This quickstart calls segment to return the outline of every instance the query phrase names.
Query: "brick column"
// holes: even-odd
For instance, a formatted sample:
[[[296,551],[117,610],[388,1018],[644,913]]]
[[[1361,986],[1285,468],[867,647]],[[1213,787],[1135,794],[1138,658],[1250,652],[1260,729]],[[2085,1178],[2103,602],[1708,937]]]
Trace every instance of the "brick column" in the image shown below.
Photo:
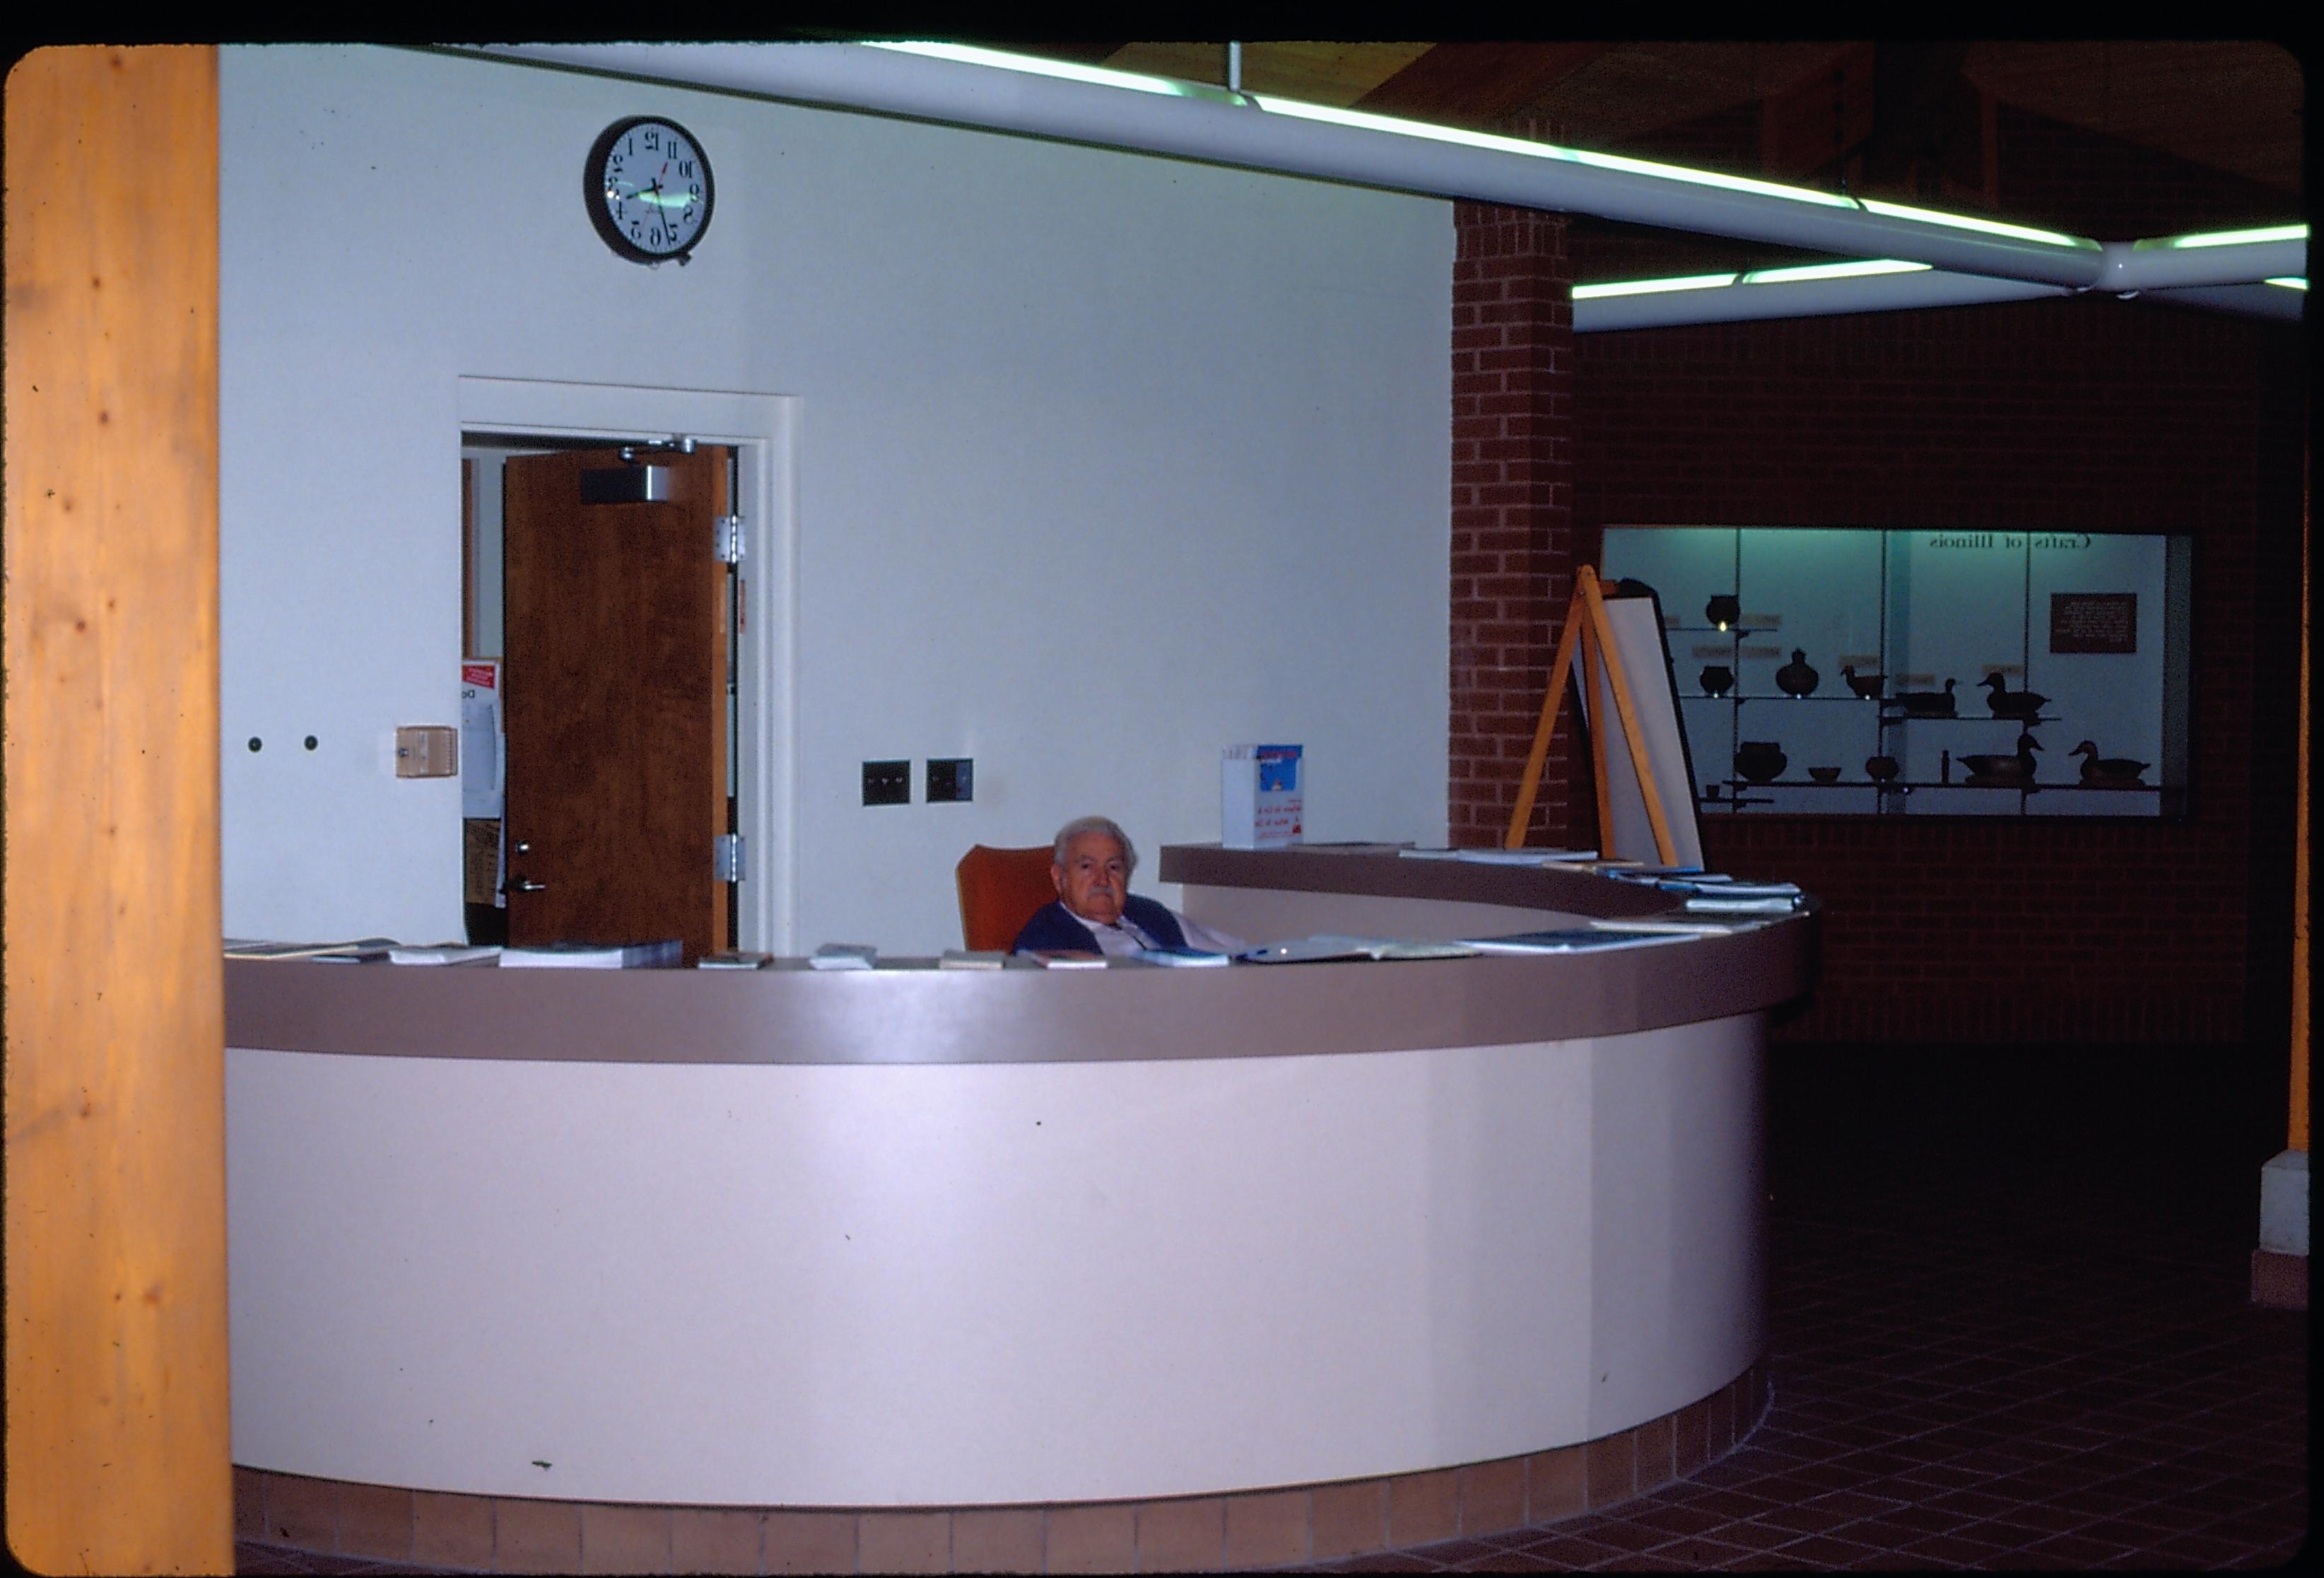
[[[1448,837],[1456,845],[1500,844],[1542,704],[1555,635],[1572,588],[1572,384],[1575,374],[1565,217],[1559,214],[1456,201],[1452,346],[1451,666]],[[1537,798],[1527,842],[1563,844],[1571,835],[1575,712],[1569,697]]]

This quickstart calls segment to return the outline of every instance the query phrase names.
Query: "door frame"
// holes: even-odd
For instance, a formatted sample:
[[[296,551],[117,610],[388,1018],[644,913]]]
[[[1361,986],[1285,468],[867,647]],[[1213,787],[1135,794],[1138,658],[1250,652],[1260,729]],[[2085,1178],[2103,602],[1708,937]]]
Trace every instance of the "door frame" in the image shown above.
[[[735,571],[746,621],[735,641],[736,735],[733,744],[736,789],[736,826],[746,840],[742,878],[736,897],[736,948],[783,955],[794,954],[797,915],[796,800],[796,439],[798,396],[463,375],[458,379],[456,452],[463,432],[483,430],[531,437],[640,441],[683,435],[737,450],[737,482],[733,507],[742,521],[743,556]]]

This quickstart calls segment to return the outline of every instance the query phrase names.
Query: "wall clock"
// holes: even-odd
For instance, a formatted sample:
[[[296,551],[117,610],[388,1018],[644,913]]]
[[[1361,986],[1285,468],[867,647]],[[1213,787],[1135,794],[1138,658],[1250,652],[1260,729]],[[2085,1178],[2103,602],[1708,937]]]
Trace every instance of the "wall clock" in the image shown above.
[[[618,121],[601,133],[590,148],[584,176],[585,201],[600,236],[618,256],[652,265],[674,258],[682,264],[708,230],[715,190],[709,163],[694,135],[673,122],[655,116],[633,116]]]

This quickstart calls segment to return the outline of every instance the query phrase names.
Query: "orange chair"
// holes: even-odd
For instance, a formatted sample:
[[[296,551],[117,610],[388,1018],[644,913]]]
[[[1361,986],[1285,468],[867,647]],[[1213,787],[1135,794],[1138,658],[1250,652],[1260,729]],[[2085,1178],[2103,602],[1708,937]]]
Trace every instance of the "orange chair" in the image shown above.
[[[976,844],[958,863],[955,872],[965,947],[971,950],[1006,950],[1033,914],[1057,897],[1051,875],[1054,848],[1047,844],[1028,848],[1000,848]]]

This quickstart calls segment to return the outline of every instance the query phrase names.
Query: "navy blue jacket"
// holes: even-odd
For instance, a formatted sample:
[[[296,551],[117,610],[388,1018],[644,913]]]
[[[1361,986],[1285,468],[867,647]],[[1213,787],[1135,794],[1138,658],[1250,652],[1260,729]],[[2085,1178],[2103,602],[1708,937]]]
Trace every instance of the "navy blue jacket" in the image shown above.
[[[1015,952],[1065,950],[1099,951],[1094,934],[1059,902],[1053,902],[1035,913],[1017,937],[1011,947]],[[1123,917],[1164,947],[1185,947],[1185,939],[1174,914],[1157,901],[1130,894],[1125,899]]]

